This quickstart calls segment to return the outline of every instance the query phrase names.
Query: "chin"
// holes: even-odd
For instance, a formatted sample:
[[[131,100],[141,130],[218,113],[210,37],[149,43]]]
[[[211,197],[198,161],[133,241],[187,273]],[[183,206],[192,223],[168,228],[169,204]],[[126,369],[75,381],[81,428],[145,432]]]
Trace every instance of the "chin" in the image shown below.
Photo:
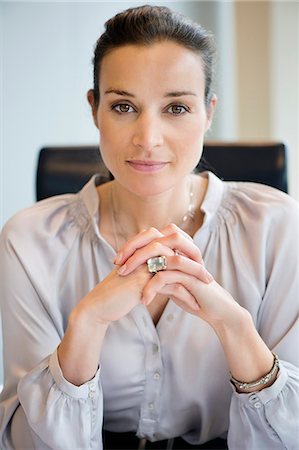
[[[159,177],[138,177],[138,179],[131,177],[125,179],[121,177],[117,179],[118,183],[125,189],[137,196],[142,198],[157,196],[173,188],[177,184],[181,181],[170,176],[164,176],[160,175]]]

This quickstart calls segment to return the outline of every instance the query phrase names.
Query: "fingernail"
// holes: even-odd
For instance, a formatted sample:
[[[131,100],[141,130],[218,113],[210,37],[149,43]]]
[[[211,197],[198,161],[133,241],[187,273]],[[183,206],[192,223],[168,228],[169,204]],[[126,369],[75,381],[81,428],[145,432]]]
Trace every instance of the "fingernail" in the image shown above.
[[[142,297],[141,302],[143,305],[148,306],[149,302],[150,304],[150,299],[149,299],[146,297]]]
[[[120,264],[121,261],[123,257],[122,253],[121,252],[117,254],[114,261],[115,264]]]
[[[118,274],[123,275],[126,271],[127,267],[125,263],[124,265],[119,268],[118,270]]]
[[[206,270],[205,271],[205,276],[207,280],[208,283],[212,282],[214,279],[212,275]]]

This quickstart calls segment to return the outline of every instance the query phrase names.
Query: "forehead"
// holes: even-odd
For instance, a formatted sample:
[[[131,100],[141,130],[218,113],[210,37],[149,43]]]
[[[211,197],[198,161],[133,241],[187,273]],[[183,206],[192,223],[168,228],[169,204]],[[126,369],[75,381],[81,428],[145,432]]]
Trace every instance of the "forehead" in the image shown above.
[[[139,87],[144,90],[150,87],[164,90],[193,88],[204,94],[204,86],[205,84],[202,57],[194,51],[188,49],[181,45],[171,41],[162,41],[147,46],[141,45],[126,45],[112,50],[102,60],[100,75],[100,91],[105,90],[110,87],[137,89]]]

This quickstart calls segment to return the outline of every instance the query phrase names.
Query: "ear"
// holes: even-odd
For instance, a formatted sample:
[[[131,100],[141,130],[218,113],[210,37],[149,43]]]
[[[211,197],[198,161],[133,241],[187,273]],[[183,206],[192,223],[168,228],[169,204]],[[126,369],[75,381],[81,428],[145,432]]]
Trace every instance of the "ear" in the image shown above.
[[[98,129],[97,111],[97,106],[95,102],[94,95],[94,91],[93,89],[89,89],[87,93],[87,97],[88,103],[89,103],[91,107],[94,124],[95,124]]]
[[[205,132],[207,132],[209,129],[212,123],[214,112],[216,108],[217,102],[217,98],[216,94],[212,94],[209,104],[207,108],[207,120]]]

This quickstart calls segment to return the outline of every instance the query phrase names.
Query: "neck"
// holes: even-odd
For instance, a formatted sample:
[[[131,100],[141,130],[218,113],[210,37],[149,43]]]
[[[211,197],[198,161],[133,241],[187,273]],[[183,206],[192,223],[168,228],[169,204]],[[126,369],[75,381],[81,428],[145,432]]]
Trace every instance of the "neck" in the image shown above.
[[[160,230],[170,223],[174,223],[181,228],[190,227],[192,220],[190,208],[197,210],[205,191],[202,177],[191,175],[182,180],[179,184],[165,192],[153,196],[141,197],[131,192],[126,190],[116,181],[111,182],[111,207],[114,212],[114,217],[117,230],[124,238],[128,238],[138,233],[142,230],[154,227]],[[188,233],[189,229],[185,229]]]

